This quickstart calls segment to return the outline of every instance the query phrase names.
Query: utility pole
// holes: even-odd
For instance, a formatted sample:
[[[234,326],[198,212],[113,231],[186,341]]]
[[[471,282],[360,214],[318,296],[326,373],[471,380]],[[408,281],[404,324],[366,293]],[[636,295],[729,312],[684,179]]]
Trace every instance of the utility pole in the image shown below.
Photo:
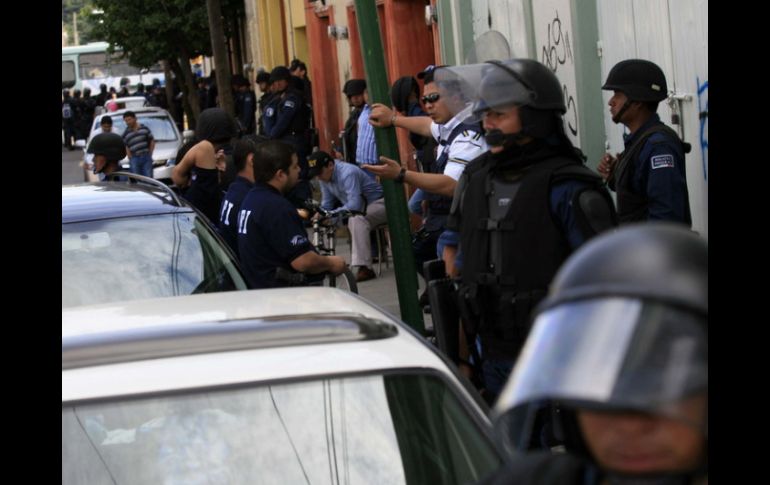
[[[73,29],[74,45],[80,45],[79,38],[78,28],[77,23],[77,12],[73,10]]]
[[[390,180],[383,180],[382,185],[385,198],[388,222],[394,258],[398,297],[402,320],[424,336],[425,332],[422,311],[418,304],[417,293],[418,289],[409,223],[409,218],[403,185]],[[371,0],[355,0],[356,14],[361,41],[361,46],[366,76],[367,86],[370,102],[390,104],[388,80],[375,1]],[[398,161],[399,155],[395,128],[374,128],[378,154]]]
[[[216,73],[217,89],[219,101],[219,105],[231,116],[235,115],[234,103],[232,95],[231,84],[231,72],[229,59],[225,45],[225,38],[222,26],[222,17],[220,0],[206,0],[209,25],[212,49]]]

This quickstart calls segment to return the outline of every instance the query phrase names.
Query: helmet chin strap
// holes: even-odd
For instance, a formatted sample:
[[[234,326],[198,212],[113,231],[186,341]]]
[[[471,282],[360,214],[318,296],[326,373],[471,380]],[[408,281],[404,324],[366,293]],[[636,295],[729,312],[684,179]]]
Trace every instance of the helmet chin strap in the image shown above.
[[[630,106],[632,101],[627,99],[621,108],[616,115],[612,117],[612,121],[617,124],[621,122],[620,119]]]

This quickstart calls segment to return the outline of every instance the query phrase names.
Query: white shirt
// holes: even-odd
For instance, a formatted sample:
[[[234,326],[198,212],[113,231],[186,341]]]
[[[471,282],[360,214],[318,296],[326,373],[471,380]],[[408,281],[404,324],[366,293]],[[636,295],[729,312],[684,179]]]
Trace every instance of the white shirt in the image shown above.
[[[489,150],[489,148],[482,133],[471,131],[464,131],[457,135],[451,144],[447,146],[441,145],[440,140],[448,138],[454,128],[461,122],[457,115],[445,124],[438,124],[432,121],[430,127],[432,136],[439,142],[437,153],[437,158],[441,156],[445,150],[449,149],[449,157],[443,173],[455,180],[459,179],[467,164],[480,155]]]

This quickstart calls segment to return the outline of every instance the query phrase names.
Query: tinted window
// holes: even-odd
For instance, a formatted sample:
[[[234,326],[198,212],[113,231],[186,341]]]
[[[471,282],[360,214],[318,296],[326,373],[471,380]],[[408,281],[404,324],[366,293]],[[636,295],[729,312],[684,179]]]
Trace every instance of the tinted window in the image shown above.
[[[62,88],[74,86],[76,80],[75,71],[75,66],[73,61],[62,61]]]
[[[337,378],[315,381],[138,400],[62,407],[62,483],[217,483],[240,484],[266,483],[427,484],[457,484],[473,482],[500,466],[500,458],[482,430],[443,381],[436,376],[412,374]]]
[[[63,224],[62,229],[62,307],[149,298],[246,289],[245,284],[229,254],[214,236],[205,222],[190,213],[180,213]]]

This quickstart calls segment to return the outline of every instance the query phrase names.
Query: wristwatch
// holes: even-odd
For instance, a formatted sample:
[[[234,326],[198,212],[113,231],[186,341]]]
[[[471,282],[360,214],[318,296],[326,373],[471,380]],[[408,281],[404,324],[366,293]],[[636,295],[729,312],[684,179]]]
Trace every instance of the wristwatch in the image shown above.
[[[399,183],[403,183],[405,175],[407,170],[405,170],[407,169],[402,167],[399,173],[394,180],[395,182]]]

